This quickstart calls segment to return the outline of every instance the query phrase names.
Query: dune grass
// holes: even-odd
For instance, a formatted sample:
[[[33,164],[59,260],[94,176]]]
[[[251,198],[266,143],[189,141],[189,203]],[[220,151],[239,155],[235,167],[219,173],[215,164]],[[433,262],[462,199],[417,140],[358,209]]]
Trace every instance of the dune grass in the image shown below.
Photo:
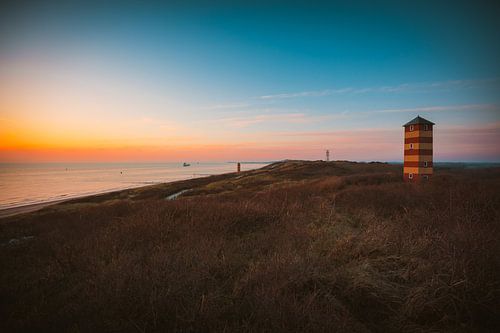
[[[496,331],[500,326],[500,170],[438,170],[431,182],[415,185],[402,183],[400,166],[379,163],[321,162],[290,162],[274,164],[259,170],[153,186],[64,203],[37,212],[0,220],[0,298],[1,330],[6,331],[249,331],[408,332],[437,331]],[[13,245],[5,244],[8,239],[27,235],[35,236],[32,240]],[[164,200],[167,196],[185,189],[191,189],[174,200]]]

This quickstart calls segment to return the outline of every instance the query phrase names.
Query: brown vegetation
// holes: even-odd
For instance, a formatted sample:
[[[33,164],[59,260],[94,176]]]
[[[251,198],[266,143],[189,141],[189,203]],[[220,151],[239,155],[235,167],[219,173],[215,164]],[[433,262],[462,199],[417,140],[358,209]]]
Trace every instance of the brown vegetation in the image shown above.
[[[160,185],[77,200],[50,207],[39,212],[4,219],[0,224],[0,331],[333,331],[337,332],[464,331],[496,331],[500,325],[500,218],[500,170],[438,170],[431,182],[415,185],[403,183],[401,166],[342,162],[283,162],[259,170]],[[32,240],[8,245],[8,239],[34,235]],[[192,189],[171,202],[163,198],[184,189]]]

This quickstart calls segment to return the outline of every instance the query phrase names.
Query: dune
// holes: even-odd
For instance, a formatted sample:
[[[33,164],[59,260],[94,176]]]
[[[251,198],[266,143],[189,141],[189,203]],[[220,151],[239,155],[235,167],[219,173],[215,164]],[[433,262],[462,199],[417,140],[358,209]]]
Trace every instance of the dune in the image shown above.
[[[500,168],[470,169],[436,167],[432,181],[416,184],[402,182],[402,165],[378,163],[284,161],[254,170],[142,187],[60,202],[33,212],[28,211],[0,219],[0,310],[2,331],[287,331],[386,332],[417,331],[494,331],[499,327],[500,235]],[[8,242],[13,239],[30,241]]]

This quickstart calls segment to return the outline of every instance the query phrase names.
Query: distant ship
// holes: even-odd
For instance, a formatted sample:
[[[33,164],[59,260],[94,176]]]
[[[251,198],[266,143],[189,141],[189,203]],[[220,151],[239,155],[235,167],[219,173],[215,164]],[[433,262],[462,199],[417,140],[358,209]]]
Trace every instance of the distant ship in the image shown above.
[[[190,164],[189,163],[185,163],[184,161],[183,166],[184,167],[190,166]]]

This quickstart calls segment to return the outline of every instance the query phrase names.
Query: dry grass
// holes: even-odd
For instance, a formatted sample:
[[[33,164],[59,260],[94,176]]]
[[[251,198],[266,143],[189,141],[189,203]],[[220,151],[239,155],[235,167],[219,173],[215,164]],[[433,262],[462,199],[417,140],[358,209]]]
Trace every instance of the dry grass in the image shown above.
[[[25,235],[35,235],[34,239],[21,244],[0,246],[0,328],[7,331],[333,331],[339,332],[462,331],[496,331],[500,324],[500,224],[500,170],[467,171],[463,170],[438,172],[432,183],[412,185],[401,182],[400,167],[382,164],[287,162],[239,175],[233,174],[152,187],[67,203],[36,213],[10,218],[0,223],[0,242]],[[194,189],[173,201],[163,200],[166,196],[186,188]]]

